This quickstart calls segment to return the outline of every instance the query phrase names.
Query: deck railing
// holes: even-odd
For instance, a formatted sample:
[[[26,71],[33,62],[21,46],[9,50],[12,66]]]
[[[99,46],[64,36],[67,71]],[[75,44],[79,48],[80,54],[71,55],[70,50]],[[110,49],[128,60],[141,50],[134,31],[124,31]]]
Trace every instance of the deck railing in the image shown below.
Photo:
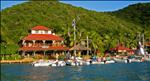
[[[64,46],[60,43],[47,44],[39,43],[34,44],[28,43],[30,44],[23,45],[23,47],[37,47],[48,48],[50,46]]]

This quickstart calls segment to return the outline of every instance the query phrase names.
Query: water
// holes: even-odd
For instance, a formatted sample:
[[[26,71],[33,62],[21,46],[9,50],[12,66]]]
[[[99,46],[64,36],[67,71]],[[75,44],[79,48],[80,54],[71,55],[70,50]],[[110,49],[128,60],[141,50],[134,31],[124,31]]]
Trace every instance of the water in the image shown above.
[[[73,66],[57,67],[34,67],[30,64],[2,64],[1,67],[1,81],[150,81],[150,62],[142,62],[144,63],[139,63],[121,64],[117,63],[113,64],[97,65],[82,66],[78,66],[74,67]]]

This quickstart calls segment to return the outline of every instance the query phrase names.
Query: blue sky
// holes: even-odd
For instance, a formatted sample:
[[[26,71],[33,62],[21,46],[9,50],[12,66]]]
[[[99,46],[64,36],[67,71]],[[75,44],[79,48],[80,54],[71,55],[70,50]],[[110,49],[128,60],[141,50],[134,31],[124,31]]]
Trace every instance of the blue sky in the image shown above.
[[[112,11],[120,9],[125,7],[131,4],[133,4],[141,2],[141,3],[146,2],[150,2],[150,1],[59,1],[61,2],[69,4],[73,4],[71,5],[81,7],[91,10],[100,11]],[[19,4],[24,2],[26,1],[1,1],[1,9],[6,9],[4,8],[11,7],[13,5]]]
[[[140,3],[150,2],[150,1],[63,1],[63,3],[73,4],[71,5],[82,7],[90,10],[101,11],[112,11],[120,9],[125,7],[131,4]]]
[[[1,10],[5,8],[10,7],[13,5],[14,5],[25,2],[26,1],[1,1]]]

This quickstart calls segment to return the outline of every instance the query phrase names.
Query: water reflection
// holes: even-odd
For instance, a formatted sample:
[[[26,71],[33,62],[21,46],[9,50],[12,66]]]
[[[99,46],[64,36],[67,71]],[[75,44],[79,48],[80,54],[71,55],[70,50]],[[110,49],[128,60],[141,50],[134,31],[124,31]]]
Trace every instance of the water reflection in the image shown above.
[[[49,78],[48,74],[49,76],[49,72],[51,69],[51,67],[38,67],[36,68],[32,67],[29,69],[25,69],[25,72],[30,73],[26,76],[21,77],[27,80],[36,81],[48,81],[49,80],[48,76]]]
[[[1,67],[1,81],[136,81],[150,81],[150,63],[144,62],[146,63],[140,63],[122,64],[116,64],[98,65],[80,66],[75,67],[71,66],[59,67],[33,67],[32,65],[28,64],[2,64]]]

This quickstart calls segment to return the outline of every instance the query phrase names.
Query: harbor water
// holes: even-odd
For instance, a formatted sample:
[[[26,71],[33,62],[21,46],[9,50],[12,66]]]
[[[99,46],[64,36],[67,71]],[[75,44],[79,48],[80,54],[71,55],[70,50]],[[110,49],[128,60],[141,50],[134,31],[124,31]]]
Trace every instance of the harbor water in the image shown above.
[[[54,67],[34,67],[30,64],[1,64],[1,81],[150,81],[150,62],[143,62],[141,63],[131,63],[125,64],[121,63],[107,64],[91,65],[85,66],[72,66]]]

